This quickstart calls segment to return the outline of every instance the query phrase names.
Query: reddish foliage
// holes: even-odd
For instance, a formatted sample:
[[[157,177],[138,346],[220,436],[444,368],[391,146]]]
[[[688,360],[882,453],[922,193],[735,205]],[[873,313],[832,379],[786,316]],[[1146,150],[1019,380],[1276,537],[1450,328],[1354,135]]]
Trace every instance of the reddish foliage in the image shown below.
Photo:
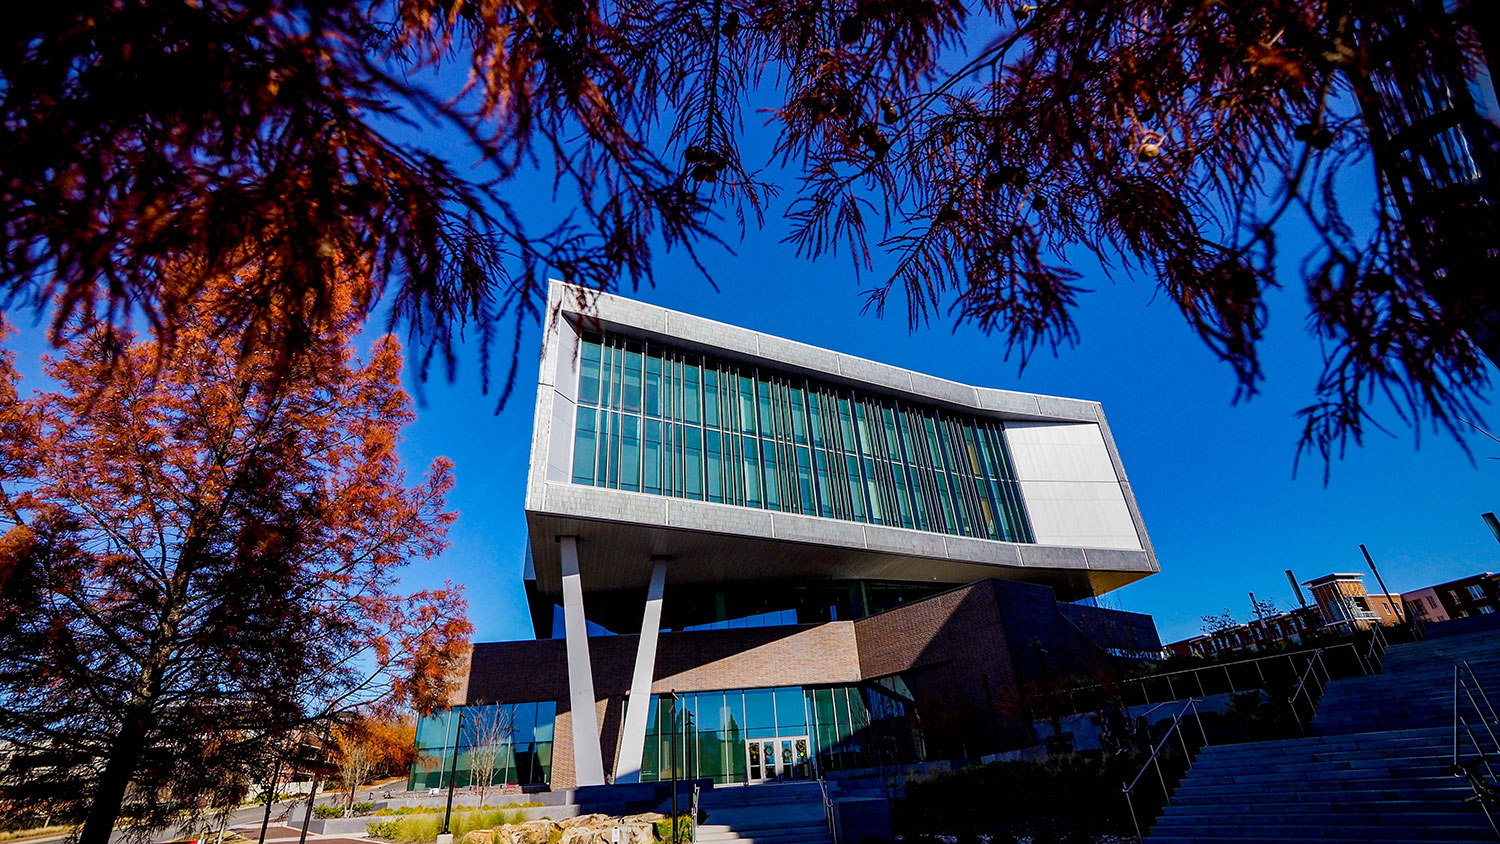
[[[58,389],[21,399],[0,376],[0,427],[6,432],[4,460],[18,459],[27,476],[0,476],[0,499],[11,526],[0,542],[0,739],[57,765],[51,776],[5,782],[11,797],[75,814],[87,808],[84,840],[106,837],[123,803],[126,818],[155,828],[180,811],[197,811],[221,783],[242,777],[247,765],[267,765],[268,739],[351,712],[441,705],[470,629],[459,587],[398,592],[401,567],[442,550],[454,515],[443,503],[453,483],[451,463],[439,458],[420,482],[409,484],[397,453],[401,430],[413,417],[410,400],[400,386],[401,350],[394,338],[380,338],[362,362],[351,345],[362,323],[356,295],[337,290],[329,330],[288,363],[272,345],[244,344],[220,314],[218,297],[236,295],[243,278],[207,290],[200,306],[184,314],[169,347],[97,327],[73,340],[46,368]]]

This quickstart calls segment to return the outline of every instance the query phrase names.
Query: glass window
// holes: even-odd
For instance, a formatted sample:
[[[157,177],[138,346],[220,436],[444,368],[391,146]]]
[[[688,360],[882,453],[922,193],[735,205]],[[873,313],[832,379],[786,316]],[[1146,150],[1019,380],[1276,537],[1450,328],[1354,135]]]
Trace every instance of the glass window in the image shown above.
[[[751,434],[756,433],[755,416],[755,401],[753,381],[749,377],[741,375],[738,379],[739,385],[739,412],[740,432]]]
[[[587,407],[578,407],[576,416],[572,482],[576,484],[593,485],[595,477],[595,466],[597,442],[595,419],[597,411]]]
[[[774,423],[775,415],[772,410],[771,403],[771,386],[765,379],[761,379],[756,382],[757,386],[757,403],[759,415],[759,424],[758,428],[760,436],[764,438],[774,437]]]
[[[631,491],[640,490],[640,469],[641,455],[639,430],[641,422],[640,417],[633,415],[621,415],[620,488]]]
[[[703,421],[706,426],[719,426],[720,422],[719,413],[719,401],[718,372],[706,365],[703,371]]]
[[[513,742],[531,742],[535,740],[535,733],[537,722],[537,704],[533,703],[514,704],[510,715],[512,730]]]
[[[640,352],[632,351],[625,351],[623,362],[622,395],[620,407],[624,410],[638,414],[641,410],[641,372],[642,356]]]
[[[581,346],[580,362],[579,402],[585,404],[597,405],[599,398],[601,348],[599,343],[591,340],[585,340]]]
[[[544,701],[537,704],[537,721],[535,731],[535,741],[540,742],[549,742],[553,741],[556,705],[555,701]]]
[[[661,493],[661,432],[662,422],[653,419],[645,421],[645,438],[642,483],[643,491],[650,493]]]
[[[684,492],[688,498],[702,500],[703,493],[702,430],[696,427],[686,425],[683,430],[685,458],[685,479]]]
[[[745,718],[746,728],[751,730],[760,729],[769,729],[774,730],[777,724],[774,693],[772,689],[752,689],[744,691]]]
[[[646,357],[645,372],[645,393],[644,404],[645,412],[648,416],[661,417],[661,377],[662,361],[655,352]]]
[[[683,372],[684,379],[683,386],[683,421],[696,424],[700,422],[700,400],[699,367],[694,363],[689,362],[684,365]]]
[[[1467,587],[1467,591],[1471,599],[1482,600],[1485,596],[1482,586],[1475,584]]]
[[[779,476],[776,463],[776,445],[774,441],[768,440],[760,440],[766,505],[767,509],[779,509]]]
[[[807,720],[804,696],[801,687],[781,687],[774,690],[776,706],[776,725],[783,735],[793,735],[806,730]]]
[[[742,437],[741,441],[745,502],[749,507],[760,507],[760,463],[756,441],[750,437]]]
[[[719,503],[724,502],[722,479],[722,461],[720,432],[710,429],[704,432],[705,439],[706,483],[705,487],[708,501]]]
[[[645,350],[608,335],[586,341],[581,351],[580,402],[575,429],[573,482],[857,521],[1013,541],[1033,541],[998,420],[949,414],[757,369],[729,373],[707,358],[654,348]],[[591,397],[610,412],[591,412]],[[663,428],[655,419],[687,423]],[[729,430],[743,436],[723,437],[717,430]]]

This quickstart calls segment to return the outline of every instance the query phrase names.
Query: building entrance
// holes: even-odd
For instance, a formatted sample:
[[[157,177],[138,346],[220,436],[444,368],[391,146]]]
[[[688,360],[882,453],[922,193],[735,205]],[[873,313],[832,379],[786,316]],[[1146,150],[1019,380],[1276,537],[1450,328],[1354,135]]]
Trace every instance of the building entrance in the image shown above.
[[[752,783],[780,780],[810,778],[813,774],[808,736],[794,736],[763,739],[752,739],[746,742],[748,781]]]

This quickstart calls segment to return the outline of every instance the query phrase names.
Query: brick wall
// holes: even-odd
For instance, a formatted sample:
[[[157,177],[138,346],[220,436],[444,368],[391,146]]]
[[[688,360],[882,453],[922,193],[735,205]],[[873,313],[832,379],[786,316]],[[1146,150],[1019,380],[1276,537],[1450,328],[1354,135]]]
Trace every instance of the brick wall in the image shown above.
[[[1060,610],[1050,587],[988,579],[856,621],[768,628],[664,633],[659,639],[652,693],[806,685],[850,684],[899,673],[915,695],[930,758],[970,758],[1025,742],[1030,736],[1021,687],[1095,670],[1106,659],[1102,648]],[[468,703],[557,701],[552,778],[553,787],[569,787],[575,783],[565,641],[551,640],[475,644],[466,695]],[[588,639],[606,772],[613,771],[639,636],[626,635]],[[1113,629],[1107,609],[1073,614],[1096,634]],[[1133,643],[1148,636],[1140,616],[1117,620]]]
[[[798,685],[856,683],[861,676],[853,621],[801,626],[665,633],[659,637],[652,693]],[[494,702],[555,701],[557,706],[553,751],[552,787],[569,787],[575,782],[565,640],[549,640],[485,643],[474,645],[465,699],[470,704]],[[627,693],[633,672],[639,635],[590,637],[589,646],[605,769],[612,772],[620,741]]]

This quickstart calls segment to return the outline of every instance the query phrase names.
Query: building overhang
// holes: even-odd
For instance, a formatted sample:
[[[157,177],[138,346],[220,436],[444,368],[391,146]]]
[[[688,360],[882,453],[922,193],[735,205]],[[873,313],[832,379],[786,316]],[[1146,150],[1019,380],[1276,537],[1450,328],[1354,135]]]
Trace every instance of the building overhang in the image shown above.
[[[1145,551],[1000,542],[562,483],[546,483],[543,509],[527,511],[534,588],[538,597],[554,598],[562,594],[557,536],[577,536],[580,571],[589,592],[645,589],[653,556],[669,557],[669,581],[675,585],[790,580],[872,579],[964,583],[996,577],[1051,585],[1064,601],[1110,591],[1158,571]]]
[[[1051,585],[1063,601],[1111,591],[1160,570],[1110,429],[1097,402],[975,387],[554,281],[550,286],[526,502],[529,544],[528,580],[534,603],[561,595],[558,536],[577,537],[581,577],[588,592],[645,589],[653,556],[670,556],[668,583],[679,584],[810,579],[875,579],[962,583],[997,577]],[[608,331],[851,386],[953,411],[1003,420],[1021,473],[1020,482],[1037,543],[1009,543],[570,483],[579,353],[584,332]],[[1085,522],[1108,506],[1111,516],[1069,534],[1066,525]]]

